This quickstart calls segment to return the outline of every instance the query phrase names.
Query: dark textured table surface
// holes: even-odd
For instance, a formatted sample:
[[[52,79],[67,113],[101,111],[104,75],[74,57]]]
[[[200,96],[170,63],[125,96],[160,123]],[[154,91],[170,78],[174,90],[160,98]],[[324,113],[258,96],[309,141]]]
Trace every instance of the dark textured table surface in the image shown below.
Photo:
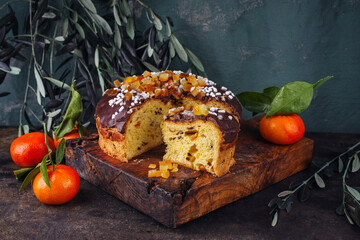
[[[313,173],[311,168],[288,178],[260,192],[232,203],[204,216],[183,225],[176,229],[167,228],[145,215],[132,208],[87,182],[82,179],[79,192],[75,198],[67,204],[59,206],[50,206],[43,204],[37,200],[29,186],[22,192],[17,191],[22,183],[15,179],[12,171],[19,168],[12,162],[9,151],[10,144],[17,137],[17,128],[7,127],[0,127],[0,239],[281,239],[360,239],[360,228],[349,224],[343,216],[337,216],[335,212],[336,207],[341,203],[342,194],[340,174],[325,179],[326,189],[314,189],[309,200],[303,203],[295,201],[292,211],[288,214],[281,212],[277,226],[271,228],[268,202],[280,192],[287,189],[291,182],[304,179]],[[306,135],[315,141],[313,159],[317,161],[326,161],[345,151],[354,144],[360,141],[360,134],[309,133]],[[360,191],[360,173],[352,174],[348,182]]]

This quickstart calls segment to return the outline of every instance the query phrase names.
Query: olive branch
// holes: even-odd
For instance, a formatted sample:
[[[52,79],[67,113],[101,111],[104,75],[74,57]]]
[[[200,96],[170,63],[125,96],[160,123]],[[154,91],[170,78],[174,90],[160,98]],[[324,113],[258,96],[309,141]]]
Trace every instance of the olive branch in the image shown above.
[[[127,76],[141,73],[146,70],[155,71],[165,70],[172,66],[181,64],[185,71],[205,74],[203,65],[197,56],[180,42],[173,31],[174,23],[170,17],[161,17],[149,6],[138,0],[112,0],[106,1],[80,0],[76,1],[68,0],[63,0],[56,6],[51,5],[49,0],[10,0],[0,6],[0,11],[7,11],[0,20],[0,85],[8,74],[17,75],[23,70],[15,66],[16,61],[23,61],[27,70],[24,99],[19,112],[19,136],[32,130],[41,130],[43,123],[46,123],[48,131],[54,130],[60,123],[70,102],[71,92],[71,85],[77,80],[75,86],[83,98],[84,112],[81,122],[87,122],[93,115],[97,100],[105,89],[111,87],[114,79],[123,79]],[[21,32],[16,14],[12,7],[13,4],[21,4],[29,10]],[[140,29],[137,24],[137,19],[134,13],[134,9],[140,9],[147,16],[148,26],[144,29]],[[37,105],[30,104],[29,98],[36,97]],[[0,91],[0,97],[4,97],[11,93]]]
[[[310,195],[310,190],[314,181],[319,188],[325,188],[325,182],[321,176],[323,174],[330,177],[332,172],[336,169],[339,174],[343,172],[342,179],[342,201],[340,205],[336,210],[336,213],[341,216],[345,215],[350,224],[355,224],[360,227],[360,192],[347,184],[346,181],[350,174],[359,171],[360,167],[359,155],[360,151],[355,149],[360,145],[360,141],[346,151],[327,162],[312,175],[300,183],[291,183],[288,190],[283,191],[270,201],[268,205],[271,209],[270,214],[272,218],[271,225],[274,226],[277,224],[279,218],[279,214],[281,210],[289,213],[295,200],[295,196],[297,195],[299,201],[303,202],[309,199]],[[344,170],[344,158],[348,158],[345,162],[346,166]]]

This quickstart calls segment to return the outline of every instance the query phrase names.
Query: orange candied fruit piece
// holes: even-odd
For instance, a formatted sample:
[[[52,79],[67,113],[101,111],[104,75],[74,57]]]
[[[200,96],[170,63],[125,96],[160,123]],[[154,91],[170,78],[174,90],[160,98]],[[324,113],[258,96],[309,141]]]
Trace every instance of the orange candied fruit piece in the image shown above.
[[[136,82],[132,82],[130,86],[131,89],[135,90],[139,90],[140,85],[140,81],[134,81]]]
[[[159,76],[159,80],[163,82],[170,80],[169,79],[169,74],[164,72],[162,73],[160,73]]]
[[[180,73],[180,78],[187,78],[189,75],[185,73]]]
[[[199,94],[200,90],[196,87],[191,91],[191,94],[195,97]]]
[[[182,90],[173,88],[171,91],[171,95],[176,99],[180,99],[181,91]]]
[[[169,70],[165,70],[164,72],[169,74],[169,79],[172,79],[173,77],[173,72]]]
[[[194,114],[197,115],[203,115],[207,116],[209,112],[208,111],[206,107],[206,105],[197,105],[193,107]]]
[[[154,92],[156,98],[157,97],[162,95],[162,89],[158,88],[156,88]]]
[[[137,79],[136,75],[135,77],[126,77],[123,82],[123,84],[129,84],[137,80]]]
[[[191,75],[187,77],[188,82],[192,84],[192,85],[196,85],[195,84],[197,81],[195,76],[193,75]]]
[[[169,89],[166,88],[162,89],[162,96],[164,97],[168,96],[169,91],[167,90]]]
[[[118,79],[114,81],[113,80],[114,87],[118,88],[121,87],[121,83]]]
[[[108,89],[105,93],[109,95],[113,96],[117,95],[118,91],[112,88],[110,89]]]
[[[148,171],[148,176],[149,178],[154,177],[161,177],[161,172],[155,169],[151,170]]]
[[[197,95],[197,97],[203,98],[204,96],[205,98],[205,94],[204,91],[200,91]]]
[[[149,164],[149,166],[147,167],[154,169],[156,168],[156,164]]]
[[[154,75],[151,75],[152,79],[154,80],[158,80],[158,76],[156,74],[152,74]]]
[[[206,86],[206,82],[204,78],[199,78],[198,81],[198,86],[202,87]]]
[[[167,83],[168,85],[166,86],[170,89],[174,87],[175,85],[175,83],[171,80],[170,79]]]
[[[171,171],[172,172],[178,172],[178,164],[177,163],[173,163],[173,167]]]
[[[145,70],[143,74],[144,78],[146,78],[151,76],[151,72],[150,72],[146,70],[146,72]]]
[[[128,92],[126,93],[125,93],[124,97],[125,101],[127,101],[131,99],[132,97],[132,93]]]
[[[173,167],[173,165],[171,161],[167,160],[163,161],[159,161],[160,171],[162,166],[163,166],[167,169],[172,169]]]
[[[183,90],[187,92],[189,92],[191,90],[192,86],[191,84],[185,84]]]
[[[173,76],[173,80],[176,81],[180,80],[180,76],[178,74],[174,74]]]
[[[171,173],[167,170],[163,171],[161,171],[161,177],[164,178],[169,178],[170,174]]]

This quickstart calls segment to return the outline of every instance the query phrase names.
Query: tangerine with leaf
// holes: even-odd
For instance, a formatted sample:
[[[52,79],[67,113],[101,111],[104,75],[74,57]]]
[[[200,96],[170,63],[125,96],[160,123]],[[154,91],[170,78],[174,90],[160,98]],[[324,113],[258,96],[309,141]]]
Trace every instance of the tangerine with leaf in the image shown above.
[[[40,132],[32,132],[21,136],[15,139],[12,143],[10,147],[10,152],[12,160],[18,165],[24,167],[33,167],[40,163],[44,156],[48,154],[48,149],[45,142],[45,134]],[[54,149],[54,144],[51,138],[47,136],[49,146],[53,152]]]
[[[43,178],[41,173],[38,173],[34,180],[32,185],[33,191],[37,199],[42,202],[46,204],[54,205],[58,205],[66,203],[73,199],[77,193],[79,189],[80,185],[80,179],[78,173],[72,168],[68,166],[60,164],[56,166],[48,166],[47,171],[50,188],[45,182]]]

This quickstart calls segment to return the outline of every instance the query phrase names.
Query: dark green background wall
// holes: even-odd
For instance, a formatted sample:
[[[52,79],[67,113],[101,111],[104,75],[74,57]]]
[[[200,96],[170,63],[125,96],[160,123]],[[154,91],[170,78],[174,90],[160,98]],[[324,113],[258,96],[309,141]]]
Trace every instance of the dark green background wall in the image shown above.
[[[328,75],[336,76],[315,92],[313,101],[310,107],[301,114],[303,118],[308,131],[351,132],[360,133],[360,80],[360,1],[356,0],[319,1],[313,0],[304,1],[300,0],[249,0],[227,1],[205,0],[175,0],[171,1],[151,0],[145,2],[162,16],[171,16],[175,24],[174,30],[180,41],[200,57],[204,65],[209,78],[229,88],[236,93],[244,91],[259,91],[268,86],[274,85],[281,86],[291,81],[301,81],[314,82]],[[22,94],[6,98],[0,98],[0,124],[17,124],[19,103],[13,102],[15,98],[22,101]],[[0,90],[7,86],[14,93],[19,84],[13,79],[7,79],[4,84],[0,85]],[[244,113],[244,118],[250,118],[250,113]],[[15,112],[8,116],[9,109]]]

